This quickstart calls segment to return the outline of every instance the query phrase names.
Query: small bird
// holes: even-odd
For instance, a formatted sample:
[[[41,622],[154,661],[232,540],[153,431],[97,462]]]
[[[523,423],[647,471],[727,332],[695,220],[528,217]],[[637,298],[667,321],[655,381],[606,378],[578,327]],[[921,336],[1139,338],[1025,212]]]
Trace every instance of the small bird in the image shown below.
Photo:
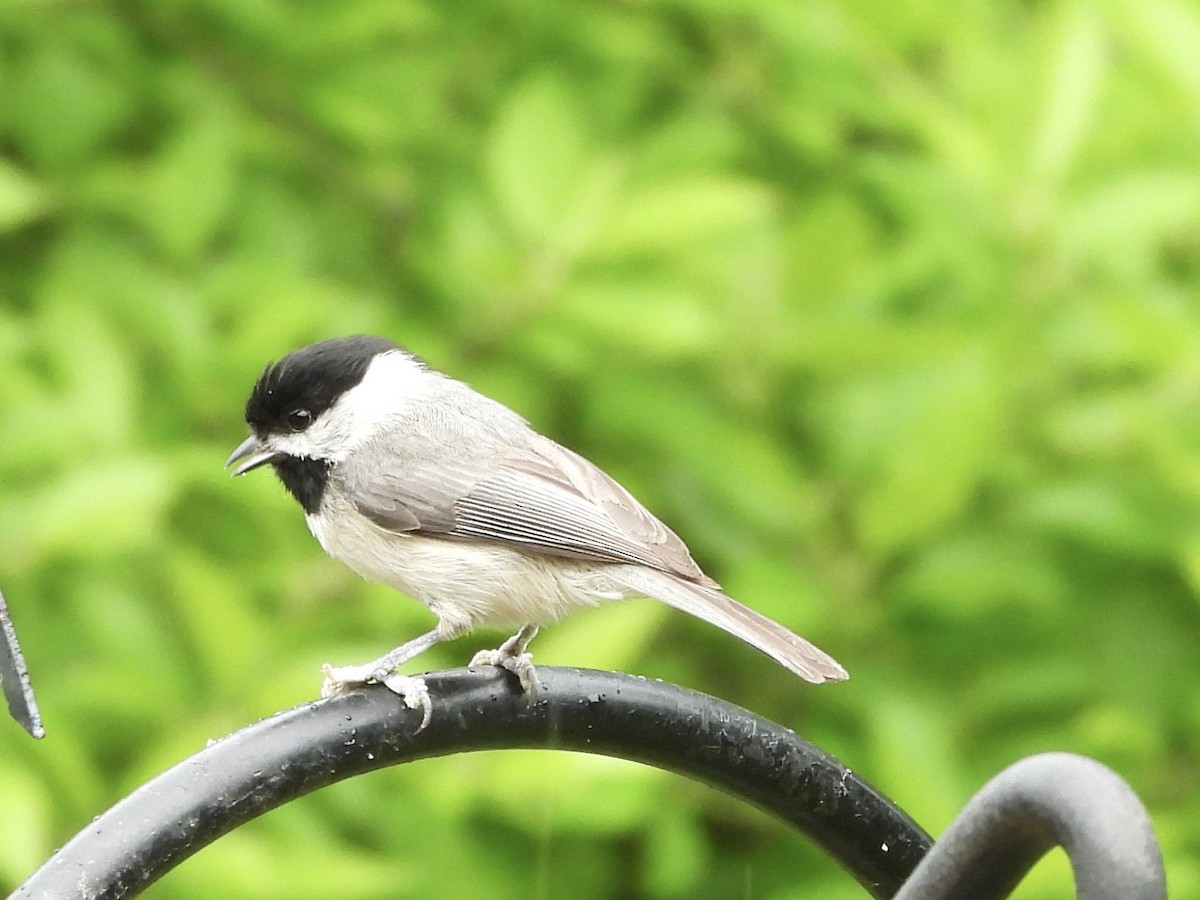
[[[441,641],[454,639],[480,627],[520,627],[497,649],[480,651],[471,664],[500,666],[513,673],[532,698],[538,680],[527,647],[540,626],[583,606],[638,596],[654,598],[735,635],[810,683],[847,679],[846,670],[816,646],[726,595],[696,564],[682,540],[596,465],[533,430],[516,411],[431,368],[406,349],[385,338],[361,335],[325,340],[294,351],[266,367],[254,386],[244,412],[251,434],[225,462],[240,476],[268,463],[303,509],[308,527],[326,552],[366,579],[382,583],[423,602],[437,618],[436,627],[364,665],[323,668],[325,697],[371,681],[386,684],[429,721],[432,708],[423,679],[397,674],[396,668]]]

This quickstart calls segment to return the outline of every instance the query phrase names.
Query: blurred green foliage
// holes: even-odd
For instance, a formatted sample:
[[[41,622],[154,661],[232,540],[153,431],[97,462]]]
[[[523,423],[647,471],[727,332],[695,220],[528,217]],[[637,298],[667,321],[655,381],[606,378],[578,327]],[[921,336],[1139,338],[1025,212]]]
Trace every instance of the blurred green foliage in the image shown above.
[[[1095,756],[1128,778],[1153,812],[1177,900],[1200,897],[1200,11],[1186,0],[594,2],[6,0],[0,9],[0,567],[50,732],[37,746],[11,724],[0,728],[0,886],[11,888],[92,817],[152,774],[245,723],[316,695],[321,662],[359,663],[429,626],[423,607],[360,581],[320,553],[292,502],[268,475],[231,482],[220,464],[244,434],[240,406],[263,363],[313,339],[362,331],[385,333],[509,405],[612,472],[681,533],[728,591],[816,640],[851,669],[849,684],[813,689],[725,635],[645,601],[608,605],[548,629],[535,645],[540,662],[624,669],[708,690],[797,728],[878,785],[936,834],[984,780],[1023,754],[1061,748]],[[543,752],[440,759],[357,779],[291,804],[210,847],[148,892],[158,898],[848,898],[862,895],[846,876],[778,824],[703,787],[622,762]],[[1064,897],[1071,881],[1062,858],[1038,866],[1017,896]],[[415,669],[459,665],[498,635],[479,635],[429,653]]]

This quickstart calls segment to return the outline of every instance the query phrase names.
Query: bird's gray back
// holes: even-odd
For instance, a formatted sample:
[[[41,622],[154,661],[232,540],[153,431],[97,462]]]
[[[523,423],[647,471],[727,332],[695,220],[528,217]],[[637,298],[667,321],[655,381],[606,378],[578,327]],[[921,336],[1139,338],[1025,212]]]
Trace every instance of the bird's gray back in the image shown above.
[[[631,494],[589,461],[532,430],[518,414],[457,381],[442,377],[428,385],[426,398],[396,413],[379,433],[332,473],[343,493],[361,513],[388,530],[456,540],[490,541],[548,554],[618,563],[637,563],[693,581],[709,583],[678,536],[644,508]]]

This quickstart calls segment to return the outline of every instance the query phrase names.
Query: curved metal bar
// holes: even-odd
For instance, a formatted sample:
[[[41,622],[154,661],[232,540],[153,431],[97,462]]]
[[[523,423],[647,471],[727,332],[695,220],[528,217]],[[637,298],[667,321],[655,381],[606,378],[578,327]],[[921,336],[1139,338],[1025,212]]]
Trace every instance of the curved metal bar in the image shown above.
[[[219,740],[141,787],[84,828],[11,896],[18,898],[69,897],[112,898],[132,896],[202,847],[245,822],[296,797],[342,779],[393,764],[465,751],[511,748],[561,749],[621,757],[687,775],[736,795],[800,830],[850,872],[877,899],[892,896],[928,849],[930,838],[892,803],[834,759],[786,729],[721,700],[671,685],[616,673],[539,666],[541,689],[532,706],[504,673],[493,670],[455,670],[425,675],[433,703],[432,724],[418,733],[420,716],[386,689],[374,687],[287,710]]]
[[[896,896],[896,900],[950,900],[954,898],[1006,898],[1037,860],[1055,846],[1063,846],[1072,864],[1078,897],[1082,900],[1164,900],[1166,893],[1163,863],[1148,815],[1132,789],[1115,773],[1094,760],[1068,753],[1048,753],[1020,760],[989,781],[959,814]]]

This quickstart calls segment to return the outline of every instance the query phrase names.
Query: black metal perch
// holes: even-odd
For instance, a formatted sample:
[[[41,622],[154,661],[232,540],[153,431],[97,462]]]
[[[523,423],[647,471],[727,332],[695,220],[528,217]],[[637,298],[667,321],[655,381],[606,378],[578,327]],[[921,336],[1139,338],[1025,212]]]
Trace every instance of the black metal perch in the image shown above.
[[[420,717],[384,688],[372,688],[288,710],[218,741],[143,786],[81,831],[11,896],[18,898],[115,898],[133,896],[204,846],[247,821],[298,796],[347,777],[402,762],[466,751],[512,748],[562,749],[621,757],[687,775],[736,795],[798,829],[835,859],[875,898],[894,897],[930,849],[930,838],[898,808],[839,762],[785,728],[723,701],[671,685],[615,673],[540,666],[542,688],[531,707],[504,674],[491,670],[457,670],[426,675],[435,710],[430,727],[418,732]],[[1085,894],[1090,900],[1163,897],[1161,863],[1143,810],[1132,824],[1141,845],[1155,848],[1141,872],[1129,868],[1122,876],[1160,885],[1159,893]],[[1020,867],[1011,884],[1053,843],[1036,827],[1027,844],[1010,833],[1005,846],[1024,849],[1000,855]],[[985,896],[960,891],[953,859],[929,874],[931,888],[904,896],[936,897]],[[1087,814],[1126,816],[1131,792],[1114,807],[1092,803]],[[1104,840],[1127,842],[1128,836],[1119,824],[1105,832]],[[986,844],[986,828],[971,827],[968,834]],[[1086,865],[1103,867],[1105,861],[1088,857]]]
[[[505,674],[491,669],[449,671],[426,676],[435,710],[429,727],[417,733],[421,717],[384,688],[373,688],[291,709],[220,740],[141,787],[83,830],[14,893],[14,897],[125,897],[136,893],[202,847],[241,824],[300,795],[348,777],[402,762],[466,751],[511,748],[549,748],[597,753],[627,758],[691,776],[735,794],[797,827],[853,873],[875,897],[891,897],[928,848],[929,838],[899,810],[849,770],[790,731],[728,703],[674,686],[614,673],[539,666],[541,689],[532,708]]]

